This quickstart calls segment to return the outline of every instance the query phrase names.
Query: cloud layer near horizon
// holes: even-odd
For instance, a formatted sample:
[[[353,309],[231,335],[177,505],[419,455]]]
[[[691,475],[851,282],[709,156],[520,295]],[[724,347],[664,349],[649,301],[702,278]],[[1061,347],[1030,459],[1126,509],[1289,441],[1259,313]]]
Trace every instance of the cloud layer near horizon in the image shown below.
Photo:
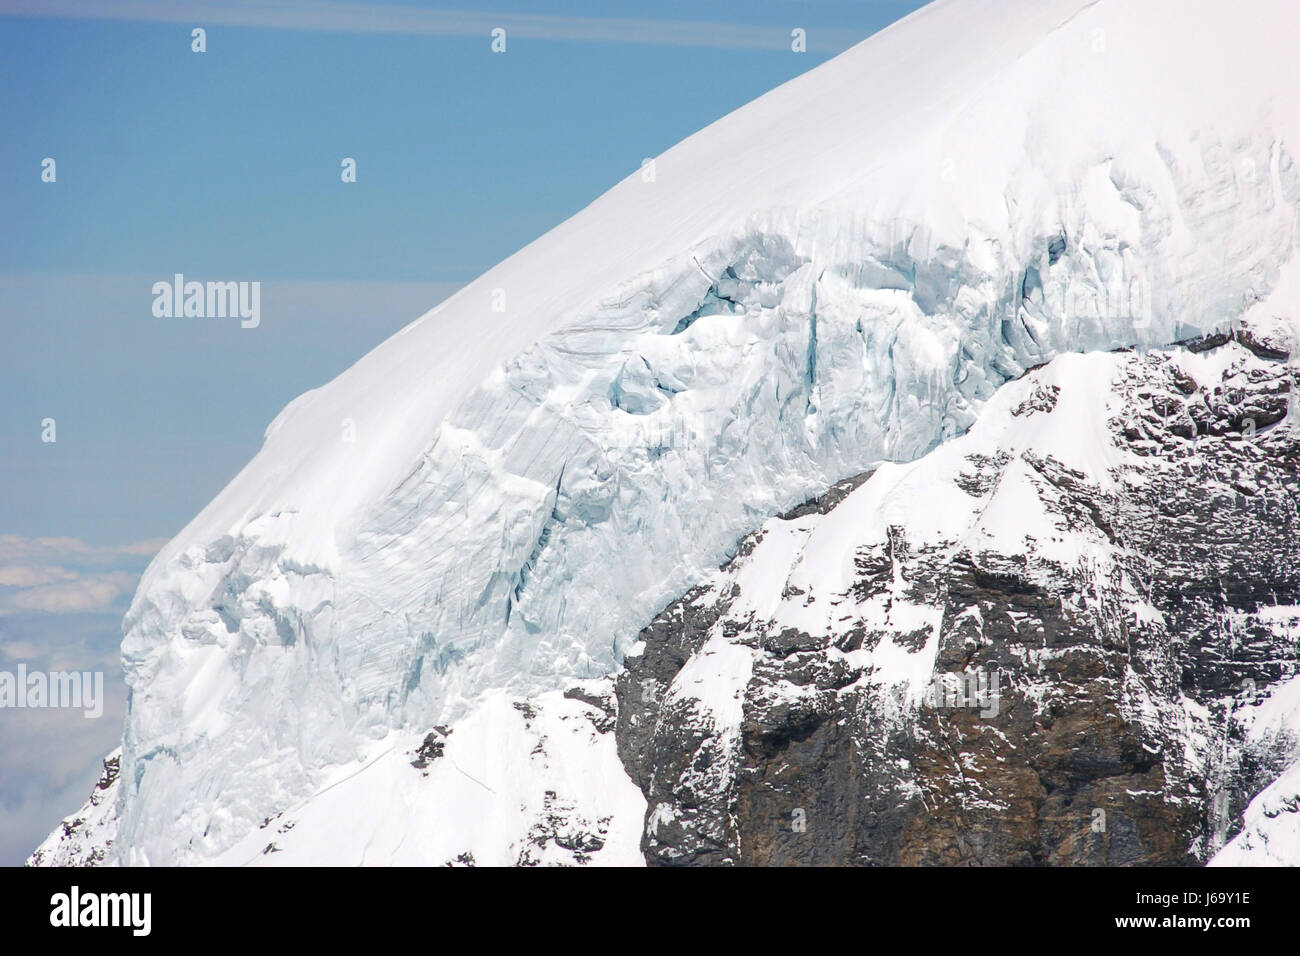
[[[161,539],[137,542],[117,547],[95,547],[72,537],[29,538],[14,534],[0,534],[0,615],[35,611],[56,614],[102,613],[124,610],[147,561],[166,543]]]

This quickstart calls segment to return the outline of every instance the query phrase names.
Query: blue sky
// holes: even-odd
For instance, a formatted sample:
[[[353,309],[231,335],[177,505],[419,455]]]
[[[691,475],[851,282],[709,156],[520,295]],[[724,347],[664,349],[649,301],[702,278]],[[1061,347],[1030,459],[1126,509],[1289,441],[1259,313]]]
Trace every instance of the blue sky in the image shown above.
[[[574,213],[656,153],[919,5],[891,0],[710,4],[707,23],[692,24],[698,5],[683,3],[518,3],[458,16],[445,8],[249,0],[235,6],[250,20],[334,23],[339,10],[370,10],[375,32],[207,26],[207,53],[192,53],[190,30],[215,3],[195,3],[196,21],[153,22],[153,8],[187,9],[183,3],[0,0],[0,120],[6,133],[0,175],[0,315],[10,347],[4,360],[0,529],[27,535],[66,535],[105,545],[173,535],[254,454],[266,423],[295,395],[326,380],[451,291]],[[150,285],[179,271],[192,278],[261,280],[266,320],[258,330],[153,318]],[[474,30],[498,21],[507,29],[507,52],[493,55],[489,36],[378,32],[403,10],[438,14],[434,28]],[[60,12],[108,9],[139,12],[140,19],[26,18],[2,14],[32,8]],[[624,38],[651,37],[655,43],[563,40],[596,20]],[[808,53],[790,51],[792,27],[808,30]],[[340,160],[357,159],[357,183],[340,183]],[[58,423],[55,448],[38,440],[46,416]],[[58,181],[42,183],[39,163],[54,157]],[[549,25],[556,38],[514,37]],[[308,284],[329,282],[329,295],[311,295]],[[663,24],[659,30],[625,22],[636,17]]]
[[[119,0],[0,0],[0,329],[0,662],[65,660],[112,668],[121,617],[139,572],[160,541],[176,533],[256,453],[265,426],[290,399],[326,381],[458,287],[574,213],[675,142],[922,5],[914,0],[719,0],[706,6],[681,1],[400,4],[302,0]],[[93,726],[35,713],[0,724],[0,863],[13,862],[83,797],[120,728],[120,705]],[[156,318],[151,286],[179,271],[191,279],[262,282],[261,325],[242,330],[237,320]],[[24,759],[56,744],[70,759],[47,779]],[[357,183],[339,180],[343,157],[357,160]],[[491,52],[491,27],[506,29],[506,53]],[[206,53],[191,52],[193,27],[206,28]],[[807,31],[807,53],[792,53],[790,33]],[[56,182],[41,182],[45,157],[56,160]],[[45,418],[56,420],[56,442],[40,441]]]

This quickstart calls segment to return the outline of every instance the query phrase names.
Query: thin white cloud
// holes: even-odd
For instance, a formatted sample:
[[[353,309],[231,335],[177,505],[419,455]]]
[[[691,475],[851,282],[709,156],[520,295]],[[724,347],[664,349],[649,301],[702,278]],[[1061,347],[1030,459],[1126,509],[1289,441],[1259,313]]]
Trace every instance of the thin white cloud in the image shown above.
[[[41,651],[36,645],[29,641],[18,639],[2,639],[0,643],[0,658],[12,660],[24,660],[33,659],[40,655]]]
[[[566,40],[732,49],[790,50],[792,28],[806,28],[808,49],[834,53],[845,49],[864,38],[854,31],[792,23],[787,26],[760,26],[662,19],[597,18],[538,14],[504,13],[497,14],[390,4],[366,4],[336,0],[198,0],[183,5],[172,0],[121,0],[112,4],[99,0],[0,0],[0,15],[169,22],[209,28],[214,25],[296,30],[482,37],[486,43],[493,28],[505,28],[509,39]]]
[[[323,321],[350,322],[399,316],[410,322],[466,285],[464,281],[306,279],[251,275],[249,279],[262,282],[264,315],[273,308],[277,324],[310,322],[318,326]],[[116,274],[64,273],[19,273],[0,275],[0,301],[52,301],[76,303],[93,298],[96,302],[135,303],[143,317],[156,321],[151,312],[152,286],[157,280],[171,281],[176,269],[160,273]],[[474,277],[484,272],[488,266],[467,264],[441,265],[432,266],[430,271],[460,273]],[[78,543],[73,539],[31,539],[47,541],[53,547],[75,548]],[[199,273],[186,278],[206,279],[223,278]],[[0,535],[0,560],[4,560],[3,552],[5,535]],[[154,553],[166,542],[158,541]],[[142,541],[138,547],[154,544]]]
[[[0,587],[32,588],[60,581],[66,581],[76,577],[75,573],[64,568],[54,567],[39,567],[16,565],[0,566]]]
[[[166,543],[166,539],[154,539],[117,546],[96,546],[72,537],[48,537],[30,538],[15,534],[0,534],[0,565],[33,568],[43,567],[47,569],[71,564],[75,566],[114,566],[126,563],[137,564],[140,557],[151,557]]]
[[[168,538],[158,538],[143,541],[123,546],[117,549],[118,553],[136,556],[152,557],[168,542]]]
[[[43,549],[51,553],[72,554],[81,554],[90,550],[90,546],[78,539],[67,537],[44,537],[28,539],[18,535],[0,535],[0,543],[6,547],[27,548],[36,548]]]
[[[113,610],[121,598],[129,596],[136,584],[140,575],[124,571],[85,575],[73,575],[64,581],[0,592],[0,614],[24,611],[38,611],[53,614],[103,612]]]
[[[94,546],[75,538],[65,537],[29,538],[14,534],[2,534],[0,538],[0,615],[34,611],[52,614],[80,614],[120,610],[133,592],[145,563],[166,542],[160,539],[136,542],[122,546]]]

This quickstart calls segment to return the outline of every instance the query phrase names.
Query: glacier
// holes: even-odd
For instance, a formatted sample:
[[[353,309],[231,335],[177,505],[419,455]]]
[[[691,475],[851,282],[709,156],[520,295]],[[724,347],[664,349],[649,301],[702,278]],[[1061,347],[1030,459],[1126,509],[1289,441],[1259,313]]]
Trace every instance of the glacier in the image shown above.
[[[709,864],[1152,865],[1294,863],[1300,684],[1296,366],[1294,317],[1280,316],[1300,280],[1293,262],[1273,296],[1256,303],[1236,329],[1162,349],[1064,354],[997,390],[970,431],[907,464],[886,463],[756,527],[724,566],[659,613],[640,633],[616,674],[521,698],[493,688],[452,724],[390,732],[352,764],[333,768],[315,793],[271,816],[211,862],[223,865],[705,865]],[[93,796],[32,857],[41,865],[101,864],[115,839],[120,760],[111,755]],[[977,715],[935,697],[934,680],[953,678],[955,667],[986,677]]]
[[[652,179],[637,173],[373,350],[335,380],[294,400],[268,427],[261,452],[150,564],[124,622],[123,656],[129,690],[113,853],[119,862],[169,864],[217,859],[278,813],[316,793],[391,737],[461,719],[500,693],[542,695],[613,671],[653,614],[711,573],[762,520],[880,462],[907,462],[968,429],[1000,386],[1062,353],[1163,344],[1224,327],[1274,290],[1295,246],[1300,184],[1289,147],[1300,133],[1293,37],[1300,35],[1300,11],[1290,2],[1259,0],[1250,16],[1204,0],[941,0],[656,156]]]

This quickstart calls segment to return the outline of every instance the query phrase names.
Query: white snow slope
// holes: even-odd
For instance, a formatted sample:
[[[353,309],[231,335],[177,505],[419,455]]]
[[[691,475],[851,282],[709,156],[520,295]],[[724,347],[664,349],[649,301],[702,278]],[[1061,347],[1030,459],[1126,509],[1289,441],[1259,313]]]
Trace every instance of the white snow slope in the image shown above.
[[[247,839],[264,820],[316,793],[390,737],[460,718],[488,693],[537,694],[610,671],[648,618],[719,563],[741,535],[772,514],[879,460],[910,460],[968,426],[999,384],[1059,352],[1165,342],[1223,325],[1272,288],[1293,251],[1300,186],[1290,151],[1300,139],[1300,6],[1289,0],[942,0],[708,127],[657,158],[652,178],[640,171],[381,345],[332,382],[293,401],[270,426],[261,452],[152,562],[126,619],[123,649],[131,696],[124,740],[116,857],[124,863],[209,861]]]

